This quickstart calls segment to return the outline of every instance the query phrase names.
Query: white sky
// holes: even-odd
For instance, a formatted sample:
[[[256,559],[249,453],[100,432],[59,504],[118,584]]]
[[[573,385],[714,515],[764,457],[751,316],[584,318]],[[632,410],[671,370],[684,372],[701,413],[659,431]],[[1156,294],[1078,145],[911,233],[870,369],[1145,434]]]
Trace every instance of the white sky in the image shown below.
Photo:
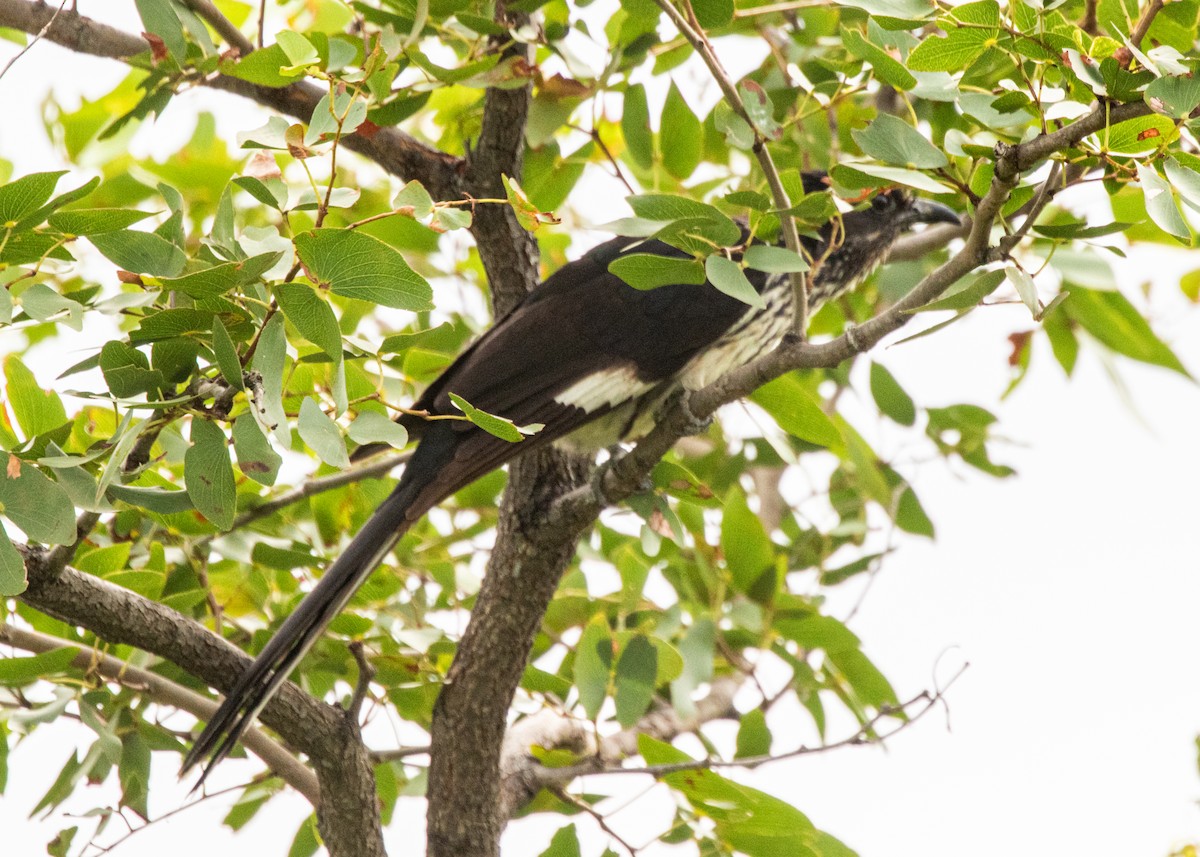
[[[1198,502],[1200,399],[1196,386],[1171,373],[1117,361],[1137,409],[1136,415],[1116,395],[1093,348],[1084,348],[1074,380],[1067,382],[1039,337],[1030,376],[1008,402],[996,403],[1007,382],[1008,333],[1033,326],[1019,306],[982,310],[940,334],[872,354],[893,371],[921,406],[973,402],[997,412],[1009,446],[996,446],[995,459],[1017,467],[1019,476],[1002,482],[934,462],[921,468],[913,481],[938,530],[937,542],[906,539],[878,578],[851,626],[903,699],[944,680],[965,660],[972,664],[949,693],[949,715],[937,710],[881,748],[846,750],[766,767],[745,779],[789,801],[865,857],[1082,853],[1094,857],[1164,857],[1174,845],[1200,837],[1194,737],[1200,732],[1197,614],[1200,598]],[[39,106],[51,82],[64,102],[104,93],[124,72],[116,63],[76,59],[46,43],[35,47],[0,83],[6,119],[0,127],[0,156],[16,161],[16,175],[59,165],[40,129]],[[283,854],[307,808],[301,798],[279,798],[239,835],[218,826],[228,803],[215,800],[155,825],[112,852],[121,857],[208,854],[223,846],[231,853]],[[0,825],[12,854],[36,854],[69,821],[59,812],[46,821],[25,818],[84,732],[66,722],[42,729],[13,753],[8,793],[0,799]],[[1150,307],[1156,326],[1190,368],[1200,373],[1200,315],[1181,298],[1172,278],[1200,263],[1156,248],[1123,265],[1122,285],[1134,300],[1143,279],[1160,278]],[[229,96],[201,91],[176,99],[161,122],[140,132],[137,144],[167,151],[187,138],[196,109],[216,109],[224,136],[261,124],[261,114]],[[610,819],[637,846],[652,839],[670,801],[661,787]],[[512,825],[505,837],[505,854],[538,854],[562,820],[544,817]],[[411,801],[387,832],[393,855],[417,853],[423,829],[420,802]],[[175,758],[156,759],[151,810],[160,815],[181,806],[186,789],[174,785]],[[911,435],[876,425],[871,405],[845,399],[842,411],[890,454]],[[815,740],[806,715],[780,707],[769,719],[779,746]],[[80,812],[116,797],[112,788],[69,801],[67,812]],[[218,783],[236,784],[256,768],[233,761],[218,771]],[[829,612],[843,616],[860,595],[858,587],[834,593]],[[576,821],[589,834],[584,855],[599,855],[605,843],[589,820]],[[55,356],[42,349],[36,367],[43,385],[52,382]],[[831,739],[854,731],[844,718],[830,724]],[[0,333],[0,353],[20,344]],[[85,15],[109,4],[80,2]],[[717,724],[713,734],[730,736],[733,727]],[[646,787],[631,779],[630,797]],[[0,65],[11,50],[0,44]]]

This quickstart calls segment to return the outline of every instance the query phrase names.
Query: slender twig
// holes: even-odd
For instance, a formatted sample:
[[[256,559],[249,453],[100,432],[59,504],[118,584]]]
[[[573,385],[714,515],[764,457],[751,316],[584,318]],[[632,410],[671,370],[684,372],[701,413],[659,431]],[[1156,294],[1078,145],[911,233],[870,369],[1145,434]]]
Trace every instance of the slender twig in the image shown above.
[[[372,751],[370,755],[373,762],[378,763],[401,760],[415,756],[428,754],[431,748],[427,745],[423,746],[408,747],[386,750]]]
[[[259,11],[257,25],[257,47],[261,49],[265,45],[264,36],[265,22],[266,0],[260,0]]]
[[[217,703],[156,673],[133,666],[117,658],[87,649],[80,652],[72,662],[74,666],[97,675],[106,680],[132,688],[156,702],[188,712],[200,720],[206,720],[217,711]],[[272,771],[302,794],[315,806],[319,799],[319,788],[315,775],[294,756],[256,727],[251,727],[242,738],[243,744],[260,758]],[[41,653],[79,644],[0,622],[0,641],[26,651]]]
[[[1130,44],[1139,49],[1155,18],[1164,6],[1165,0],[1150,0],[1130,35]]]
[[[237,49],[242,56],[246,56],[254,50],[254,46],[237,27],[208,0],[183,0],[184,4],[212,27],[231,46]]]
[[[358,667],[359,673],[353,694],[346,710],[346,715],[349,721],[357,726],[360,717],[363,704],[369,694],[370,684],[376,674],[376,670],[367,656],[362,642],[357,640],[350,643],[348,647]]]
[[[115,841],[103,846],[94,842],[88,843],[103,853],[107,854],[132,837],[156,824],[179,814],[190,810],[206,801],[232,793],[242,791],[261,782],[264,778],[258,777],[242,784],[226,787],[218,790],[208,791],[192,802],[180,805],[152,819],[147,820],[145,824],[135,828],[130,825],[121,812],[115,812],[117,816],[126,821],[128,831]]]
[[[9,69],[47,33],[65,7],[67,0],[62,0],[57,9],[46,23],[17,53],[4,66],[0,71],[0,80],[7,73]]]
[[[767,141],[750,116],[741,97],[702,29],[694,25],[668,0],[655,0],[683,36],[695,49],[705,63],[729,105],[755,134],[753,150],[770,188],[772,198],[778,210],[781,231],[788,249],[803,257],[804,253],[794,218],[789,212],[792,204],[783,185],[777,168],[767,148]],[[793,320],[792,333],[797,341],[803,341],[807,322],[808,306],[806,273],[789,274],[793,292]],[[682,0],[691,17],[696,19],[687,0]]]
[[[802,756],[821,754],[847,747],[882,743],[913,725],[933,708],[943,703],[949,689],[963,673],[968,665],[964,664],[943,687],[923,691],[900,705],[882,707],[853,734],[836,742],[814,746],[802,745],[788,752],[730,760],[709,758],[684,762],[627,768],[616,766],[610,768],[582,770],[584,766],[574,766],[580,768],[580,773],[597,774],[647,774],[658,777],[686,771],[725,768],[755,769],[772,763]],[[895,728],[883,734],[879,734],[876,727],[886,718],[903,714],[904,718]],[[918,708],[914,713],[909,713],[911,708]],[[573,769],[561,769],[565,774]]]
[[[601,829],[613,840],[625,849],[631,857],[637,857],[639,849],[631,845],[612,828],[607,822],[606,817],[585,801],[561,788],[557,788],[552,791],[559,799],[584,812],[593,818]]]

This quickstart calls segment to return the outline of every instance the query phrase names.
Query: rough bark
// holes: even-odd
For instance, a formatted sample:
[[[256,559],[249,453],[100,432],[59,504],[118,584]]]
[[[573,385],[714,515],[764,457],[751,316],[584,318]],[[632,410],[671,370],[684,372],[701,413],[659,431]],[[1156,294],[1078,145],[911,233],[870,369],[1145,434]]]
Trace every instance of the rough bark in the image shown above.
[[[67,553],[29,550],[25,561],[30,585],[20,598],[34,608],[74,625],[84,627],[107,642],[130,645],[165,658],[215,688],[226,690],[251,661],[250,657],[220,637],[168,607],[61,564]],[[321,798],[316,807],[321,834],[332,857],[381,857],[385,854],[369,756],[357,734],[357,728],[340,709],[319,701],[287,682],[263,711],[260,720],[280,734],[292,748],[307,755],[317,774]]]

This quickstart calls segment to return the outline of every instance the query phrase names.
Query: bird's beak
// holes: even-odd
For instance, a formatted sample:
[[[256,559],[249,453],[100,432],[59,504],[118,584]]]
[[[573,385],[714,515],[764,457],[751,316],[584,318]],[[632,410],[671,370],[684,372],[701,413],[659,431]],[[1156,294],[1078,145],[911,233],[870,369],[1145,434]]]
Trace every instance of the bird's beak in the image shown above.
[[[952,209],[945,205],[934,201],[918,198],[911,203],[912,220],[916,223],[944,223],[960,225],[961,221],[960,215]]]

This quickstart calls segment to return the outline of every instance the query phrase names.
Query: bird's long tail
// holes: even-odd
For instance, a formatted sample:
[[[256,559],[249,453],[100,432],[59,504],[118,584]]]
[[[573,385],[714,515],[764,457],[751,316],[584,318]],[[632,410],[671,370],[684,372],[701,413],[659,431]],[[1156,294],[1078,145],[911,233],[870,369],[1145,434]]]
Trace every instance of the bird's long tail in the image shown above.
[[[444,438],[422,442],[393,493],[383,502],[342,553],[232,687],[183,762],[181,775],[206,758],[204,771],[196,786],[201,785],[213,766],[227,756],[267,702],[382,559],[420,516],[441,499],[441,492],[430,494],[430,480],[454,444],[449,432]]]

